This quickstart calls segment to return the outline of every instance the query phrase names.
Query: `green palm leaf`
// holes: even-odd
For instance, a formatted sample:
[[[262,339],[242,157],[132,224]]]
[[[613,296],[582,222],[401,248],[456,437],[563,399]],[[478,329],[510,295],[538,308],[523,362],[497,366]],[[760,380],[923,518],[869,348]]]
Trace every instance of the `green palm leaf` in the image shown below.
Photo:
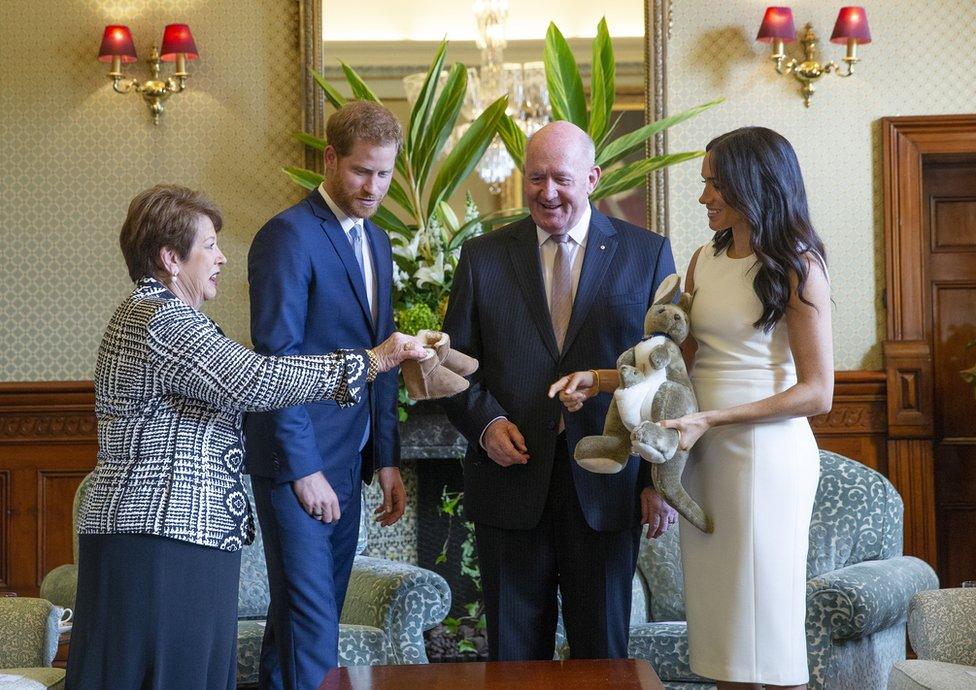
[[[388,195],[391,200],[395,202],[408,213],[411,217],[416,217],[416,212],[412,203],[398,180],[392,179],[390,185]]]
[[[323,138],[316,137],[310,134],[302,132],[296,132],[292,134],[294,138],[305,145],[318,150],[323,151],[327,144],[326,140]]]
[[[610,171],[601,177],[597,187],[590,195],[590,200],[595,201],[627,190],[641,183],[647,174],[657,169],[704,156],[705,151],[688,152],[658,156],[639,160]]]
[[[591,78],[591,104],[589,128],[589,133],[594,142],[600,141],[603,137],[610,119],[615,99],[615,62],[613,49],[605,18],[598,23],[597,33],[592,46],[593,52]]]
[[[597,165],[607,167],[642,146],[648,138],[672,126],[697,115],[725,101],[720,98],[694,107],[681,113],[648,124],[607,144],[597,156]]]
[[[376,224],[389,233],[397,233],[409,236],[412,232],[408,226],[395,215],[383,206],[380,206],[373,217],[371,218]]]
[[[446,82],[434,107],[430,112],[430,118],[419,149],[419,154],[413,161],[417,174],[417,189],[423,189],[434,162],[442,150],[456,123],[467,91],[467,70],[463,64],[455,63],[451,68]]]
[[[292,167],[286,167],[281,169],[294,181],[306,189],[311,190],[319,186],[323,180],[324,176],[318,173],[304,169]]]
[[[528,212],[528,208],[518,208],[516,209],[505,209],[491,212],[466,222],[459,228],[447,245],[447,250],[452,251],[461,246],[462,242],[466,241],[479,223],[484,229],[488,229],[509,223],[524,217]]]
[[[456,188],[474,169],[498,130],[498,123],[504,115],[507,104],[507,96],[503,96],[488,106],[477,119],[472,122],[467,130],[442,163],[431,189],[426,212],[425,219],[430,217],[440,200],[449,198]]]
[[[355,70],[344,62],[340,61],[341,66],[347,80],[356,99],[381,103],[379,98],[375,94],[361,78]]]
[[[624,112],[620,112],[615,119],[612,125],[607,128],[600,140],[595,141],[596,155],[598,159],[601,152],[606,145],[611,139],[612,136],[624,115]]]
[[[337,109],[344,105],[346,101],[345,97],[340,94],[325,78],[325,77],[313,69],[312,72],[313,78],[316,82],[323,90],[327,99],[333,107]]]
[[[406,141],[408,155],[411,160],[416,160],[419,153],[418,149],[423,140],[423,134],[426,130],[429,117],[429,111],[433,103],[446,53],[447,41],[445,40],[440,44],[426,76],[424,83],[411,111]]]
[[[524,166],[525,152],[527,142],[527,138],[524,132],[511,117],[507,115],[500,120],[498,134],[514,162],[517,169],[522,169]]]
[[[554,120],[568,120],[586,131],[588,122],[584,90],[578,65],[566,40],[554,23],[550,23],[545,42],[544,61],[551,108]]]

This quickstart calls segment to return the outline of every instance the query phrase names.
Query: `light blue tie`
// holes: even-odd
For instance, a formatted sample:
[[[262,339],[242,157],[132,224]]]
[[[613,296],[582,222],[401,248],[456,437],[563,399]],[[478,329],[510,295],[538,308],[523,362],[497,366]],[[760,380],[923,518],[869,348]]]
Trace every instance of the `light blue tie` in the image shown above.
[[[364,284],[366,279],[363,252],[363,245],[362,228],[361,223],[357,221],[351,229],[349,233],[349,241],[352,247],[363,278]]]
[[[366,278],[363,251],[363,242],[361,221],[357,221],[351,229],[349,233],[349,240],[359,266],[364,285],[365,287]],[[367,420],[363,435],[359,444],[359,451],[361,452],[365,445],[369,437],[370,429],[370,417],[367,413]],[[366,286],[368,296],[369,287]]]

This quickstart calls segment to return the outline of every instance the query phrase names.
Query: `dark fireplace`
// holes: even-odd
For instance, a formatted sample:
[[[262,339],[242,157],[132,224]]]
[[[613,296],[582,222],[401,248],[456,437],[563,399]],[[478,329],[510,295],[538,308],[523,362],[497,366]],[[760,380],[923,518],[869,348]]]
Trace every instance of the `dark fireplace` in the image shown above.
[[[481,599],[470,578],[460,573],[461,545],[467,533],[462,520],[455,517],[453,521],[439,512],[443,491],[462,492],[463,482],[461,463],[466,447],[465,441],[450,424],[436,403],[421,403],[409,408],[409,420],[401,426],[401,456],[416,468],[417,484],[417,564],[440,574],[449,584],[452,594],[452,617],[466,616],[465,605]],[[446,563],[435,563],[451,529]]]

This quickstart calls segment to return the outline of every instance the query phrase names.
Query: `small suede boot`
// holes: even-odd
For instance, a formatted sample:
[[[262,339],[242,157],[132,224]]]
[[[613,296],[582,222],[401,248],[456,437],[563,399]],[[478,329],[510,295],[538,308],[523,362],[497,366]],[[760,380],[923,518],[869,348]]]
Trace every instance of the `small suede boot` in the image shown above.
[[[435,399],[449,397],[465,390],[469,387],[469,382],[461,375],[453,371],[442,362],[441,352],[444,358],[454,362],[459,362],[472,371],[477,370],[477,361],[460,353],[450,350],[448,334],[423,329],[416,336],[427,345],[428,357],[418,361],[407,360],[400,365],[409,398],[415,401]],[[451,357],[452,353],[460,357]]]
[[[417,333],[418,338],[426,343],[428,347],[434,348],[441,363],[451,371],[461,376],[468,376],[475,372],[479,365],[478,360],[451,348],[449,335],[445,333],[431,330],[422,330]]]

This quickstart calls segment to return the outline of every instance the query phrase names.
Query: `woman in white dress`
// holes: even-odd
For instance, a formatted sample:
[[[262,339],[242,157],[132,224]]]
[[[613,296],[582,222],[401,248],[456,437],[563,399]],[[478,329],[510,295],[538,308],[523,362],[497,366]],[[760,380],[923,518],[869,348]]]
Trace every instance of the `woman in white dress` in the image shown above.
[[[806,418],[830,410],[833,382],[830,298],[823,245],[810,223],[804,185],[795,153],[785,138],[767,128],[749,127],[730,132],[710,142],[702,164],[703,192],[701,197],[714,238],[693,254],[685,288],[694,295],[686,354],[701,412],[661,423],[678,431],[681,447],[692,449],[683,480],[687,489],[713,519],[716,530],[709,536],[682,520],[681,541],[691,668],[697,674],[715,680],[719,688],[804,688],[808,680],[805,634],[805,585],[809,522],[819,474],[818,450]],[[557,382],[562,400],[572,412],[598,392],[593,372],[578,372]],[[601,391],[616,386],[615,372],[600,371]]]

